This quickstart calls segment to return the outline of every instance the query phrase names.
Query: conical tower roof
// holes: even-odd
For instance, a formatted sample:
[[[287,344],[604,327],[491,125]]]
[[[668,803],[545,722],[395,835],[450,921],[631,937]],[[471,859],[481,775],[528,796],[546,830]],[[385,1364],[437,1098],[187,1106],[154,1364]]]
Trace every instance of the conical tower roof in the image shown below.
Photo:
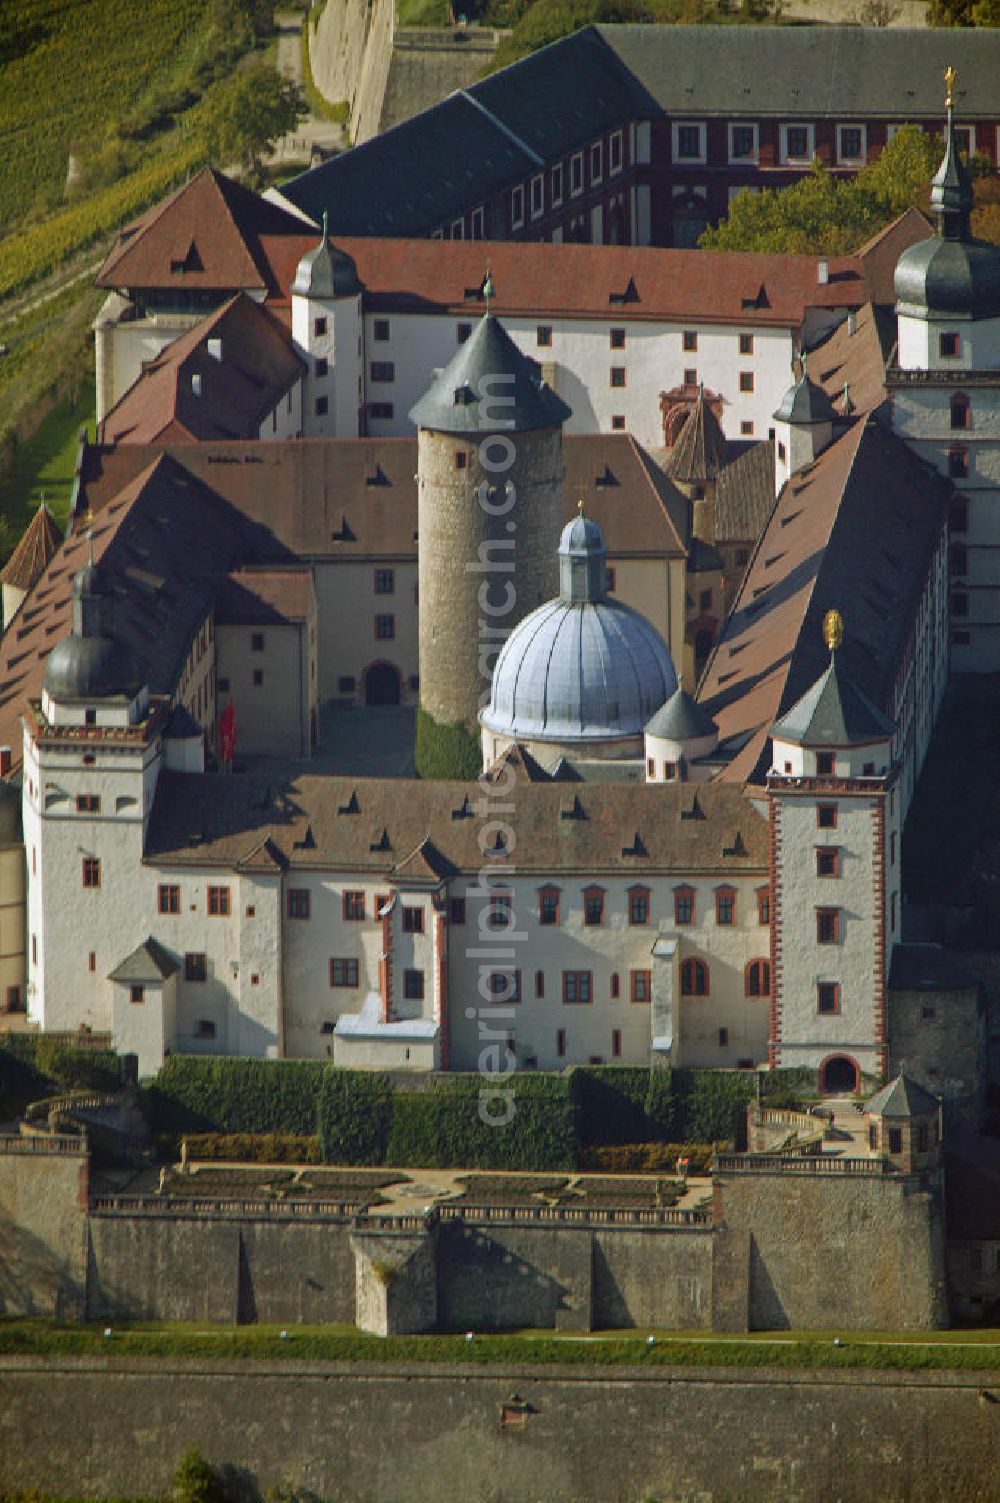
[[[698,398],[685,421],[672,452],[669,468],[671,478],[686,483],[698,483],[716,479],[726,462],[726,440],[719,422],[713,410],[705,401],[703,391],[699,390]]]
[[[425,394],[411,410],[410,416],[419,428],[458,433],[530,431],[560,427],[571,415],[571,410],[542,379],[539,365],[521,352],[492,312],[486,314]]]
[[[645,734],[675,742],[698,740],[719,734],[717,725],[704,708],[680,686],[676,691],[656,712],[645,727]]]
[[[939,1101],[916,1081],[905,1074],[901,1074],[871,1097],[866,1106],[866,1111],[870,1114],[884,1117],[907,1118],[918,1115],[928,1115],[938,1110]]]
[[[42,502],[0,574],[0,583],[8,585],[27,592],[35,585],[61,544],[62,538],[57,524],[47,505]]]
[[[774,738],[804,747],[863,745],[888,739],[893,733],[893,725],[882,713],[847,677],[834,651],[828,668],[812,686],[772,728]]]

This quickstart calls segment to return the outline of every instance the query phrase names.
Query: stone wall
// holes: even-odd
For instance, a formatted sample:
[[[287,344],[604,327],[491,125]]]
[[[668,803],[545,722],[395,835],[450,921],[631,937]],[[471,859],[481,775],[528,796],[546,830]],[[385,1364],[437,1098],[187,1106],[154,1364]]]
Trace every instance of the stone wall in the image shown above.
[[[734,1235],[739,1249],[726,1249],[731,1278],[743,1277],[747,1287],[747,1329],[928,1329],[948,1324],[944,1235],[943,1176],[939,1170],[915,1175],[851,1174],[815,1170],[806,1159],[795,1169],[749,1172],[728,1167],[733,1161],[724,1159],[722,1170],[713,1177],[718,1239],[723,1246]]]
[[[438,1503],[443,1494],[465,1503],[544,1498],[550,1503],[591,1503],[648,1498],[711,1503],[991,1503],[1000,1469],[1000,1429],[994,1374],[665,1368],[522,1367],[371,1364],[223,1363],[129,1360],[112,1352],[93,1359],[0,1358],[0,1488],[28,1486],[75,1497],[167,1495],[177,1458],[193,1443],[213,1462],[246,1468],[263,1491],[284,1482],[311,1488],[321,1499],[369,1503]]]
[[[79,1320],[84,1314],[88,1161],[77,1139],[12,1139],[5,1139],[0,1150],[0,1316],[39,1315]]]

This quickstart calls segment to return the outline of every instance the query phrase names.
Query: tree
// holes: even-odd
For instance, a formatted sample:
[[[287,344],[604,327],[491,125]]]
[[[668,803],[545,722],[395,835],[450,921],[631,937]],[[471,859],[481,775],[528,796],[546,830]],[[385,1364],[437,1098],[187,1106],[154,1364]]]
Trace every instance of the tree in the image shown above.
[[[713,249],[836,255],[849,253],[915,201],[925,190],[941,156],[940,142],[924,135],[916,126],[902,126],[877,158],[849,180],[836,179],[816,160],[808,174],[784,190],[744,191],[733,199],[726,219],[704,233],[699,244]]]
[[[175,1503],[225,1503],[223,1490],[215,1470],[193,1444],[185,1452],[177,1466],[174,1475],[173,1494]]]
[[[241,70],[225,85],[219,89],[205,118],[204,133],[212,157],[221,164],[237,160],[250,181],[259,182],[262,176],[262,158],[273,151],[279,138],[293,129],[308,110],[301,87],[283,78],[270,65],[260,62]]]

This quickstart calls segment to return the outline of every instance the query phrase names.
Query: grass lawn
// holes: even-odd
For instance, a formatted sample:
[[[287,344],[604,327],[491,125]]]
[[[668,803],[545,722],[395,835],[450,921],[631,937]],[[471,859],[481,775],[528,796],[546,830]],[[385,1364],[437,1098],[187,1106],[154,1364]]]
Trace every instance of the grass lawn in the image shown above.
[[[31,438],[19,446],[15,463],[11,470],[0,476],[0,512],[10,525],[12,543],[20,536],[43,498],[62,526],[68,516],[80,430],[87,424],[92,438],[95,418],[95,389],[92,381],[84,386],[75,402],[66,398],[55,406]]]
[[[704,1366],[980,1371],[1000,1368],[1000,1331],[752,1333],[746,1336],[636,1330],[569,1335],[534,1330],[502,1335],[475,1334],[471,1340],[462,1334],[379,1338],[362,1334],[347,1326],[291,1326],[283,1333],[277,1326],[149,1325],[60,1324],[38,1320],[0,1321],[0,1355],[29,1354],[53,1357],[92,1354],[153,1358],[234,1359],[393,1362],[438,1362],[465,1364]]]

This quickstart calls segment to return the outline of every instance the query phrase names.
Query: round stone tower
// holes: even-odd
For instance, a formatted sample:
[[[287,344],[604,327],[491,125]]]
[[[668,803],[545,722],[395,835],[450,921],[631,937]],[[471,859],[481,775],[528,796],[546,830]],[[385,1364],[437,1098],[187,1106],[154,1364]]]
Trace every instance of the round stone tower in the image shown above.
[[[488,312],[410,415],[418,427],[419,662],[421,707],[438,725],[460,724],[475,736],[479,709],[488,702],[493,663],[509,632],[531,611],[557,592],[557,544],[563,520],[562,428],[571,411],[541,379],[538,365],[520,352],[492,313]]]

